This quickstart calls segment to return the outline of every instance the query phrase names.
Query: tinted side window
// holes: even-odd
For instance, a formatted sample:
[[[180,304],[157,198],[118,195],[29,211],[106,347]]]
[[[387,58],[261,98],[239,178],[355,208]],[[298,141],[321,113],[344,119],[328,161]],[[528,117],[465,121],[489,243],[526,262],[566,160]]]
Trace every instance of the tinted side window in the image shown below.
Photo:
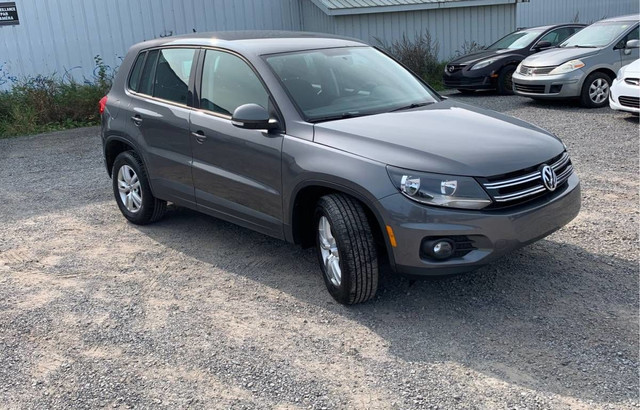
[[[543,36],[538,42],[546,41],[550,42],[552,46],[558,45],[565,40],[575,33],[576,29],[572,27],[562,27],[564,28],[559,28],[551,31]]]
[[[250,103],[258,104],[268,109],[269,97],[261,82],[252,69],[240,58],[232,54],[207,49],[203,68],[200,107],[204,109],[224,115],[231,116],[237,107]]]
[[[153,50],[148,53],[142,74],[140,78],[139,91],[141,93],[149,95],[152,95],[153,91],[153,86],[157,60],[158,58],[158,50]]]
[[[626,46],[626,42],[632,40],[639,40],[640,38],[640,26],[636,26],[627,36],[626,35],[624,40]]]
[[[128,85],[130,89],[134,91],[139,91],[138,87],[140,82],[140,76],[142,69],[146,52],[144,52],[139,54],[134,64],[130,74],[129,81]]]
[[[166,49],[160,51],[157,64],[153,92],[152,96],[182,104],[187,104],[187,97],[189,80],[195,49]]]

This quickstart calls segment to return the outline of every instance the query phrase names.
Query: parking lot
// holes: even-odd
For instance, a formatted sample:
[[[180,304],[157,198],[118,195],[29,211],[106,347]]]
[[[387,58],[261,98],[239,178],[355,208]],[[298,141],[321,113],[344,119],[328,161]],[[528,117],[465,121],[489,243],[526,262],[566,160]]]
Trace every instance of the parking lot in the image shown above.
[[[157,224],[141,227],[126,223],[113,200],[110,181],[103,167],[97,127],[0,141],[0,373],[0,408],[340,408],[638,408],[639,347],[638,198],[638,118],[606,109],[590,110],[566,103],[538,103],[521,97],[484,94],[468,96],[452,93],[449,97],[512,115],[554,132],[565,141],[582,182],[583,207],[579,216],[564,229],[487,267],[468,275],[414,282],[387,274],[374,301],[349,308],[336,304],[326,292],[314,253],[189,210],[173,209]]]

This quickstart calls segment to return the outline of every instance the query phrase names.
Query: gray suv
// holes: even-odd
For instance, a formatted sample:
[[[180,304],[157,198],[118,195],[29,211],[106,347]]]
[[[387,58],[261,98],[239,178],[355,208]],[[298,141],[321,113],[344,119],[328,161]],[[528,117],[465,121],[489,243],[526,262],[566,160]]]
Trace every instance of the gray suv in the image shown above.
[[[524,121],[443,98],[415,75],[381,51],[354,40],[306,33],[280,32],[231,32],[198,34],[144,42],[131,47],[108,95],[101,102],[104,156],[118,206],[125,217],[134,224],[152,223],[163,216],[167,202],[193,209],[292,243],[315,247],[328,291],[338,301],[347,305],[366,301],[376,294],[380,264],[388,264],[394,272],[415,275],[443,275],[473,270],[512,250],[548,235],[572,220],[580,209],[580,186],[564,144],[555,136]]]
[[[639,14],[602,20],[587,27],[570,37],[556,48],[532,55],[521,62],[512,78],[515,93],[536,99],[566,99],[579,98],[583,106],[593,108],[608,106],[609,89],[620,68],[638,59]]]

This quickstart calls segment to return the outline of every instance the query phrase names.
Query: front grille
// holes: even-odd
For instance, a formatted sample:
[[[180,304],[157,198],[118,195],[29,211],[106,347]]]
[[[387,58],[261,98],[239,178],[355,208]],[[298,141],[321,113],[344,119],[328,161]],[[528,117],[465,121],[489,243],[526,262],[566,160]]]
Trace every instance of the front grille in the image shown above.
[[[550,193],[543,183],[540,169],[544,164],[537,165],[523,170],[496,177],[487,178],[480,181],[490,195],[494,202],[493,208],[499,208],[519,204],[544,195]],[[545,164],[550,164],[557,176],[557,183],[556,190],[562,187],[567,181],[573,171],[573,167],[568,153],[565,152],[560,155],[550,160]]]
[[[516,90],[521,92],[530,93],[543,94],[545,91],[545,85],[534,85],[524,84],[513,82],[513,85]]]
[[[447,73],[452,74],[463,69],[463,68],[467,66],[464,64],[449,64],[451,65],[447,65],[446,70]]]
[[[533,67],[522,65],[521,65],[519,70],[518,73],[522,75],[528,76],[543,75],[549,74],[555,67],[554,66],[548,67]]]
[[[628,84],[636,86],[640,85],[640,79],[638,78],[625,78],[624,82],[625,81]]]
[[[465,83],[464,79],[458,78],[446,78],[445,76],[444,80],[444,84],[449,87],[455,87],[462,86],[464,82]]]
[[[624,106],[632,108],[640,108],[640,98],[637,97],[621,96],[619,98],[619,103]]]

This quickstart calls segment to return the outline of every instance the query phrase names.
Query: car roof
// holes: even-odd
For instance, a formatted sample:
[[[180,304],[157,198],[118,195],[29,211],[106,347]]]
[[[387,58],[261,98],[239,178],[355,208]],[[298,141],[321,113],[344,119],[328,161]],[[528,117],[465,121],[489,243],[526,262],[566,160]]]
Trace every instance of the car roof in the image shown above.
[[[581,27],[585,27],[586,25],[587,24],[579,23],[562,23],[564,24],[550,25],[543,26],[529,27],[523,27],[518,29],[518,31],[526,30],[545,31],[552,29],[557,28],[568,26],[573,27],[577,26]]]
[[[638,22],[640,19],[640,14],[633,14],[629,15],[619,16],[617,17],[605,19],[598,21],[598,23],[601,22],[623,22],[621,21]]]
[[[203,32],[162,38],[146,41],[135,45],[131,48],[138,51],[143,49],[160,47],[181,46],[219,47],[246,54],[262,55],[313,49],[339,47],[362,46],[368,45],[359,40],[327,34],[290,31],[222,31],[218,32]]]

